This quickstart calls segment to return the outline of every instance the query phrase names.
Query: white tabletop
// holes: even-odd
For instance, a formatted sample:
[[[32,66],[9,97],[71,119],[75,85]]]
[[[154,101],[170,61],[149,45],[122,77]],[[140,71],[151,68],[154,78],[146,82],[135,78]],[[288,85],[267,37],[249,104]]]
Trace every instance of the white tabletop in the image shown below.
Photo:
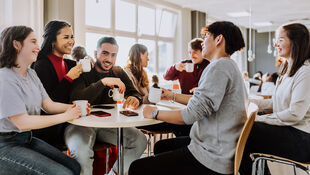
[[[109,106],[113,106],[116,108],[110,109],[92,109],[92,111],[104,111],[112,114],[110,115],[112,116],[104,117],[99,117],[92,115],[69,121],[69,123],[76,125],[91,127],[104,128],[113,128],[134,127],[157,124],[162,122],[162,121],[150,119],[147,119],[143,117],[143,110],[142,110],[145,105],[140,106],[137,110],[132,110],[139,113],[139,116],[130,116],[130,117],[120,114],[119,111],[125,110],[122,108],[122,104],[105,104],[105,105]],[[159,110],[175,110],[184,108],[186,106],[178,103],[171,103],[173,102],[164,101],[163,103],[167,105],[165,106],[156,105]],[[173,109],[168,107],[172,107],[170,106],[174,106]]]

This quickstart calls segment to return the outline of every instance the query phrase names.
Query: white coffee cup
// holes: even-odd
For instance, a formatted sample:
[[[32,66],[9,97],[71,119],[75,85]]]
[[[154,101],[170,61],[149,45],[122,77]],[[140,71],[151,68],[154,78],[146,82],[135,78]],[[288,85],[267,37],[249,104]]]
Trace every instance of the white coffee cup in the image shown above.
[[[124,98],[124,93],[120,93],[119,90],[119,88],[112,88],[114,89],[110,89],[108,93],[109,98],[110,97],[113,97],[113,100],[116,101],[122,101]]]
[[[186,72],[193,72],[194,70],[194,63],[186,63],[186,67],[185,68]]]
[[[153,103],[158,103],[161,99],[162,89],[156,88],[150,88],[149,93],[148,100]]]
[[[79,63],[82,64],[82,71],[85,72],[89,72],[91,69],[91,64],[90,59],[86,58],[82,59],[81,60],[80,58]]]
[[[81,109],[81,117],[85,117],[87,114],[87,107],[88,101],[86,100],[76,100],[74,101],[77,107],[78,105]]]

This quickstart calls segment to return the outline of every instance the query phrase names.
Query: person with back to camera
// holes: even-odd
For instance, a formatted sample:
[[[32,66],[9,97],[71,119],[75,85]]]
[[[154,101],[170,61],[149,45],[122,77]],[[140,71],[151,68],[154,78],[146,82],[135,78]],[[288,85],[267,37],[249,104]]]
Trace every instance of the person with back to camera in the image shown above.
[[[79,77],[82,72],[81,64],[76,65],[75,61],[63,58],[64,54],[71,54],[71,52],[75,42],[73,34],[71,27],[67,22],[61,21],[50,21],[45,27],[43,36],[44,40],[36,62],[32,66],[36,72],[51,99],[57,102],[69,103],[69,95],[72,87],[72,83],[75,79]],[[64,139],[64,130],[67,125],[69,124],[65,123],[46,128],[33,131],[35,136],[45,141],[62,150],[63,150],[65,146]],[[45,112],[43,111],[40,113],[45,114]]]
[[[189,54],[191,58],[190,60],[185,60],[179,63],[172,66],[168,69],[164,75],[164,79],[167,80],[179,80],[182,94],[193,94],[194,89],[198,86],[198,83],[200,78],[203,71],[209,63],[209,61],[203,58],[202,53],[201,55],[202,49],[201,44],[204,40],[197,38],[195,38],[188,43]],[[186,69],[186,64],[189,63],[193,63],[194,67],[193,72],[187,72]]]
[[[0,175],[34,175],[41,174],[52,175],[56,174],[61,175],[80,175],[80,166],[77,161],[67,156],[54,147],[39,139],[32,136],[32,130],[43,128],[62,123],[70,120],[79,118],[82,110],[74,105],[65,104],[52,101],[49,97],[35,71],[28,67],[36,60],[40,48],[37,42],[37,38],[31,28],[24,26],[14,26],[6,28],[2,31],[0,39]],[[56,114],[46,116],[40,115],[40,108],[51,114]]]
[[[83,73],[74,83],[70,98],[72,101],[81,99],[88,100],[92,105],[101,104],[108,104],[117,103],[108,94],[111,89],[118,87],[121,94],[124,94],[126,100],[123,105],[123,108],[130,108],[137,109],[142,102],[142,98],[141,96],[134,87],[131,81],[124,70],[121,67],[113,65],[115,64],[118,51],[118,46],[116,40],[112,37],[103,37],[98,40],[96,49],[94,53],[96,60],[95,67],[89,72]],[[70,125],[66,129],[65,136],[66,143],[73,158],[77,159],[81,166],[83,175],[88,175],[92,174],[92,168],[94,152],[93,147],[96,141],[108,143],[115,145],[117,144],[117,128],[95,128]],[[132,127],[123,128],[124,148],[124,171],[127,172],[131,162],[140,157],[146,148],[146,138],[142,132],[137,129]],[[115,174],[117,169],[117,161],[109,173],[109,175]]]
[[[309,31],[303,24],[297,23],[293,23],[291,24],[283,25],[276,31],[277,40],[275,46],[278,50],[279,55],[287,61],[286,67],[282,69],[280,78],[278,79],[272,99],[258,100],[251,100],[258,105],[260,109],[273,109],[273,113],[259,116],[256,117],[256,121],[253,126],[245,147],[242,162],[240,169],[240,175],[246,175],[251,174],[252,168],[252,162],[249,156],[252,152],[270,154],[301,162],[309,162],[310,160],[310,101],[310,46]]]
[[[90,57],[88,55],[85,48],[81,46],[77,46],[73,48],[72,53],[71,55],[73,60],[74,60],[78,63],[81,59],[85,59],[85,57],[88,59],[90,59],[91,65],[93,67],[95,63],[93,59]]]
[[[193,124],[190,135],[190,137],[184,137],[162,140],[156,143],[154,149],[155,156],[143,158],[135,161],[131,164],[129,171],[129,175],[161,175],[176,174],[180,175],[197,174],[206,174],[210,175],[225,174],[233,174],[235,148],[241,131],[246,118],[246,105],[247,97],[242,77],[238,67],[230,57],[234,52],[242,49],[245,45],[240,29],[231,22],[221,21],[223,22],[216,22],[208,26],[208,30],[202,45],[203,49],[202,52],[204,57],[210,61],[210,63],[203,72],[197,88],[192,96],[183,94],[173,94],[171,91],[165,90],[161,98],[170,100],[174,99],[178,102],[183,102],[187,103],[186,109],[172,111],[158,110],[156,107],[146,106],[143,111],[144,118],[151,118],[175,124]]]

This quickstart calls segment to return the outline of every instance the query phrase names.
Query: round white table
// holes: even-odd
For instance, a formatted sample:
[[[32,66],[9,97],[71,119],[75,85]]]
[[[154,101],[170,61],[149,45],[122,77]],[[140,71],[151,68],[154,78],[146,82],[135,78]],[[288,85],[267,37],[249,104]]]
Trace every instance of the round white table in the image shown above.
[[[118,138],[117,142],[118,150],[118,175],[124,175],[123,166],[123,128],[128,127],[134,127],[150,125],[161,123],[162,121],[150,119],[143,118],[143,112],[142,110],[145,105],[140,106],[137,110],[132,110],[140,114],[137,116],[131,116],[129,117],[119,113],[123,110],[122,104],[104,104],[104,106],[114,106],[114,109],[103,109],[95,108],[90,111],[103,111],[107,112],[111,114],[111,116],[105,117],[99,117],[92,115],[69,121],[69,123],[76,125],[89,127],[104,128],[118,128]],[[186,106],[178,103],[165,101],[159,102],[165,105],[157,105],[157,108],[161,110],[175,110],[184,108]]]

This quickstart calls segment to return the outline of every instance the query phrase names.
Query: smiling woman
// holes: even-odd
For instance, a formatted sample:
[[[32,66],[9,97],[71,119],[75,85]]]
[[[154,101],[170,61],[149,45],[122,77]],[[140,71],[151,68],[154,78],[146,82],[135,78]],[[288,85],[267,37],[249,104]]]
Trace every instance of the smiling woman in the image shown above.
[[[75,160],[70,158],[55,148],[39,139],[32,136],[31,130],[36,129],[44,128],[78,118],[80,114],[80,108],[72,105],[56,103],[50,99],[43,86],[36,74],[29,66],[36,60],[40,48],[37,43],[37,39],[32,29],[25,26],[14,26],[6,28],[1,34],[0,41],[0,175],[17,174],[71,174],[80,174],[80,166]],[[40,116],[40,108],[48,112],[57,115]]]
[[[44,38],[41,51],[39,53],[38,59],[33,65],[33,67],[37,73],[43,85],[51,99],[57,102],[68,103],[69,101],[69,96],[72,84],[75,79],[79,77],[82,72],[81,66],[80,64],[76,65],[74,61],[67,59],[63,59],[64,54],[71,54],[73,47],[75,43],[74,36],[71,27],[67,22],[61,21],[51,21],[45,26],[43,38]],[[63,136],[65,126],[66,127],[66,123],[48,128],[40,130],[35,130],[34,135],[55,146],[61,149],[65,146]]]

